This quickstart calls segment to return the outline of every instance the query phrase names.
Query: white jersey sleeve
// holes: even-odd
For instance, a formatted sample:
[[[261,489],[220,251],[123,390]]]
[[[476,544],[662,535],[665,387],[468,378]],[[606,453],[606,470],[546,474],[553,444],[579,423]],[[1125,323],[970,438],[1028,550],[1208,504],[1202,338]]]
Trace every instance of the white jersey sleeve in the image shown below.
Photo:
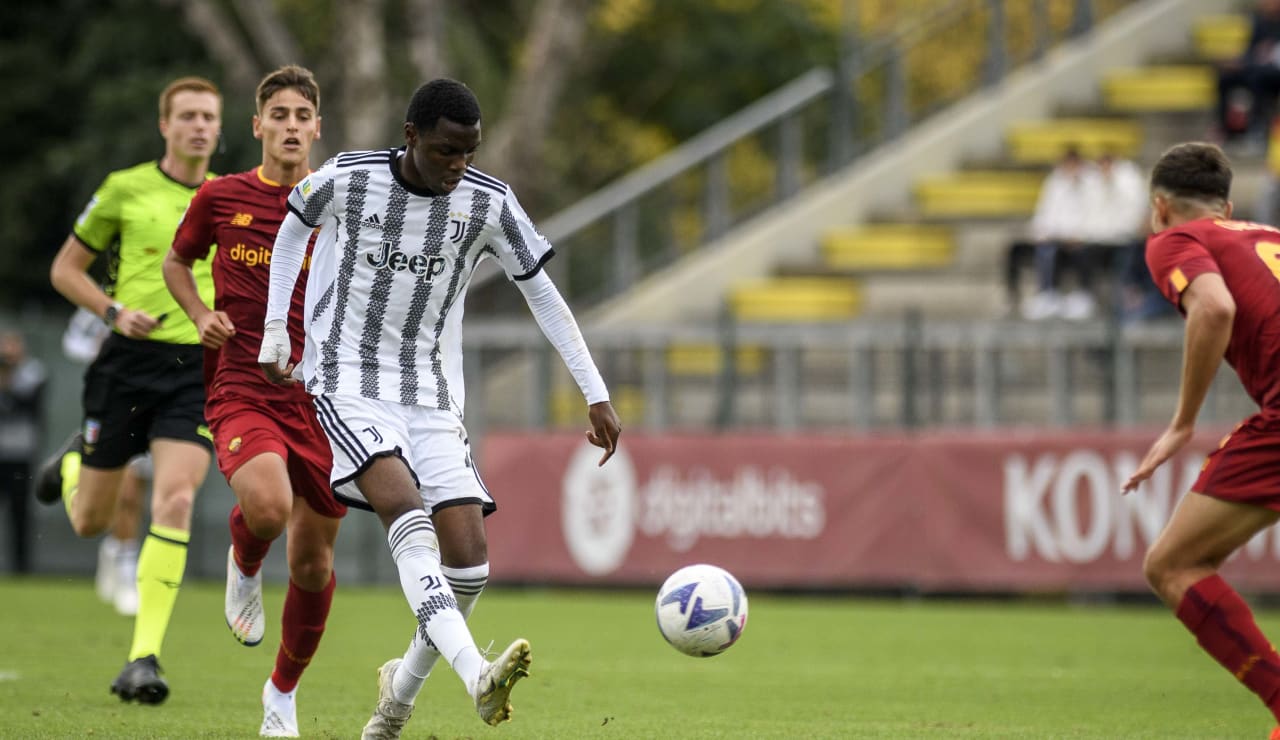
[[[490,245],[507,275],[514,280],[526,280],[539,272],[544,264],[555,254],[552,246],[542,234],[538,232],[511,190],[507,189],[501,205],[498,224],[490,240]]]
[[[517,283],[543,333],[558,351],[589,405],[610,400],[608,390],[591,356],[575,318],[549,276],[540,271],[529,278]]]
[[[290,193],[287,200],[288,210],[296,215],[308,226],[313,229],[321,226],[324,221],[334,215],[335,179],[339,171],[336,165],[336,159],[332,159],[320,169],[311,173],[297,184]]]
[[[293,188],[287,199],[288,212],[279,229],[273,246],[265,322],[286,321],[293,295],[306,253],[307,245],[312,231],[334,215],[333,207],[336,169],[328,164],[320,170],[311,173]]]

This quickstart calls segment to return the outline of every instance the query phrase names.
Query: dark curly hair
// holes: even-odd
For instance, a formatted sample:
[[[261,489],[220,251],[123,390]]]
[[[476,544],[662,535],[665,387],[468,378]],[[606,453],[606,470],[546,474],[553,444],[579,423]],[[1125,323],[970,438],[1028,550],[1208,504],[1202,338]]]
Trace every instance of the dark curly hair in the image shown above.
[[[443,118],[465,126],[472,126],[481,120],[480,106],[473,92],[464,84],[455,80],[442,78],[433,80],[419,87],[411,98],[406,115],[406,122],[410,123],[419,131],[428,131],[434,129],[439,119]]]
[[[1233,177],[1230,162],[1222,150],[1214,144],[1202,142],[1191,142],[1174,145],[1160,157],[1152,171],[1150,186],[1152,191],[1163,191],[1175,199],[1199,201],[1208,204],[1216,202],[1224,203],[1228,200]]]

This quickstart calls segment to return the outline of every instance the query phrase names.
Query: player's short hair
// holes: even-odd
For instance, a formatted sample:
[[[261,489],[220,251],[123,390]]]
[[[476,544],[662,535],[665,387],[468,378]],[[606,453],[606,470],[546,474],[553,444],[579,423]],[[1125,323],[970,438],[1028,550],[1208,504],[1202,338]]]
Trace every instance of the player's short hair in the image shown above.
[[[211,81],[205,78],[193,76],[189,76],[176,79],[169,83],[162,92],[159,98],[159,111],[161,120],[167,120],[172,110],[172,102],[175,95],[186,91],[212,93],[221,100],[221,93],[218,87]]]
[[[410,101],[406,115],[406,122],[410,123],[419,131],[428,131],[434,129],[439,119],[443,118],[465,126],[472,126],[481,120],[481,114],[479,104],[475,94],[464,84],[453,79],[440,78],[424,84],[417,89]]]
[[[313,105],[318,112],[320,105],[320,90],[312,72],[306,68],[296,65],[285,65],[266,75],[259,84],[256,91],[256,104],[258,113],[262,113],[263,107],[270,98],[281,90],[294,89]]]
[[[1230,163],[1224,152],[1215,144],[1203,142],[1190,142],[1176,145],[1165,151],[1154,166],[1149,186],[1153,192],[1161,191],[1176,199],[1199,201],[1208,204],[1225,203],[1229,198],[1233,175]]]

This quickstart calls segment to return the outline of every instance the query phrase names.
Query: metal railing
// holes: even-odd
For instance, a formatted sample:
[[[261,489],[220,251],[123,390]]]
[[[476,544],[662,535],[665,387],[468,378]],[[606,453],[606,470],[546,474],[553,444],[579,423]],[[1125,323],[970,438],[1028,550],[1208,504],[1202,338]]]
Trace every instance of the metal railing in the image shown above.
[[[629,428],[657,433],[672,429],[832,430],[837,432],[945,427],[1141,425],[1166,423],[1174,407],[1181,368],[1182,325],[1178,320],[1121,326],[1111,322],[927,321],[911,314],[899,321],[867,321],[824,325],[694,324],[588,330],[587,339]],[[533,324],[478,322],[467,325],[467,423],[474,439],[490,427],[539,429],[558,426],[580,427],[585,413],[581,395],[545,339]],[[1256,409],[1228,367],[1220,373],[1202,415],[1205,422],[1235,421]],[[690,372],[681,353],[696,353],[704,367]]]
[[[1012,69],[1039,58],[1054,45],[1089,31],[1095,24],[1136,0],[1035,0],[1010,5],[1003,0],[954,0],[915,22],[878,37],[849,20],[842,38],[842,53],[834,68],[814,68],[663,156],[541,222],[542,230],[565,256],[551,263],[552,274],[573,304],[586,307],[624,291],[643,276],[708,243],[765,208],[785,202],[806,186],[904,133],[908,128],[953,102],[1003,79]],[[476,287],[498,275],[492,270],[477,277]]]
[[[1181,367],[1182,325],[1178,320],[1121,327],[1107,322],[936,321],[908,315],[900,320],[816,325],[736,325],[729,322],[588,330],[587,339],[629,433],[660,434],[667,430],[763,431],[783,434],[801,430],[844,434],[946,427],[1162,425],[1168,421],[1175,405]],[[531,322],[466,321],[467,428],[481,459],[486,431],[526,429],[533,435],[558,426],[579,431],[585,422],[584,401],[540,330]],[[58,338],[65,319],[62,315],[24,318],[33,350],[51,369],[46,452],[79,423],[79,369],[62,360]],[[188,571],[192,577],[218,578],[226,560],[226,511],[234,498],[215,468],[197,500]],[[375,517],[349,516],[340,543],[340,580],[395,583],[394,566],[385,552],[384,534]],[[37,561],[45,571],[84,572],[93,561],[96,542],[74,538],[60,509],[36,507]],[[1235,421],[1256,410],[1228,367],[1220,371],[1200,417],[1203,424]],[[675,359],[690,350],[719,359],[695,373]],[[276,582],[284,581],[283,549],[278,547],[267,573]]]

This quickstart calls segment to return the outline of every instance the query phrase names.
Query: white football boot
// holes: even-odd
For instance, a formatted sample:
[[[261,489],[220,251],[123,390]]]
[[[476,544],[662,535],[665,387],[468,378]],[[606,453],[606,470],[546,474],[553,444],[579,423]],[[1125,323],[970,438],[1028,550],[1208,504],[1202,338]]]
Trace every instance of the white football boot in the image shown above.
[[[262,579],[260,571],[252,577],[247,577],[242,574],[234,560],[234,545],[228,550],[227,563],[227,575],[224,611],[226,622],[233,635],[238,641],[247,646],[256,646],[262,641],[265,629],[265,619],[262,600]]]
[[[414,709],[414,704],[404,704],[396,701],[393,691],[393,680],[397,669],[402,661],[400,657],[385,662],[378,671],[378,700],[374,713],[363,728],[361,740],[397,740]]]
[[[479,716],[488,725],[495,726],[510,719],[512,707],[508,699],[513,686],[520,678],[528,676],[528,670],[531,663],[530,645],[527,640],[521,638],[515,640],[498,658],[485,664],[482,668],[472,693]]]
[[[299,736],[296,714],[296,690],[286,693],[280,692],[268,677],[263,689],[262,699],[264,716],[260,732],[260,737],[276,737],[295,738]]]

